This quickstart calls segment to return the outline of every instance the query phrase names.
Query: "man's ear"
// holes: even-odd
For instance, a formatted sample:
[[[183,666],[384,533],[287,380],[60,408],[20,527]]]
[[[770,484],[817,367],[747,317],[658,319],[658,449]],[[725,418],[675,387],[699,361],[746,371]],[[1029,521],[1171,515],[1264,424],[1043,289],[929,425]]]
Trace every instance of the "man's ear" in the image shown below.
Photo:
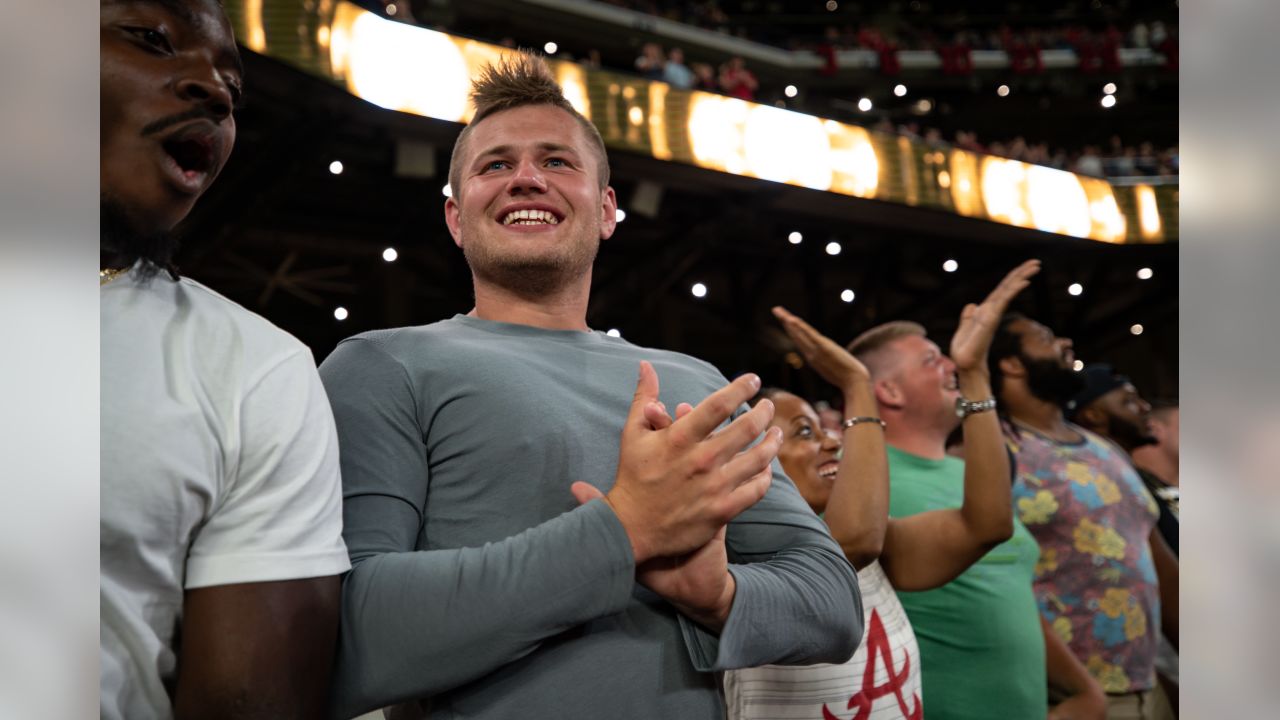
[[[1000,359],[998,365],[1002,373],[1006,377],[1025,377],[1026,373],[1026,369],[1019,357],[1010,355]]]
[[[610,239],[616,228],[616,223],[617,203],[615,191],[612,187],[606,187],[602,195],[602,214],[600,230],[600,239],[605,240]]]
[[[1077,424],[1091,430],[1095,430],[1105,427],[1106,423],[1106,415],[1104,411],[1097,407],[1097,403],[1091,403],[1085,407],[1077,410],[1074,421]]]
[[[445,219],[450,233],[456,245],[461,248],[462,244],[461,240],[460,219],[460,207],[455,198],[451,196],[445,200]]]
[[[894,380],[888,379],[877,380],[873,384],[873,389],[878,405],[882,407],[897,409],[901,409],[905,403],[905,398],[900,386]]]

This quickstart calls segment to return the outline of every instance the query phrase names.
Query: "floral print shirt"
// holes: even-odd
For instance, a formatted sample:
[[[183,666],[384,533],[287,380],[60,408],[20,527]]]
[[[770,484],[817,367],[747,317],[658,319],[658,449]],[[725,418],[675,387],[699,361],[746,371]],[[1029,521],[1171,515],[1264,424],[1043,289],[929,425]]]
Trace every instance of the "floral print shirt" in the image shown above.
[[[1124,453],[1112,443],[1077,426],[1071,428],[1085,438],[1081,444],[1062,443],[1025,428],[1010,429],[1010,445],[1017,456],[1017,475],[1013,488],[1014,510],[1042,548],[1033,584],[1042,615],[1109,694],[1148,690],[1154,686],[1154,663],[1160,630],[1160,610],[1158,584],[1148,539],[1158,517],[1158,507]]]

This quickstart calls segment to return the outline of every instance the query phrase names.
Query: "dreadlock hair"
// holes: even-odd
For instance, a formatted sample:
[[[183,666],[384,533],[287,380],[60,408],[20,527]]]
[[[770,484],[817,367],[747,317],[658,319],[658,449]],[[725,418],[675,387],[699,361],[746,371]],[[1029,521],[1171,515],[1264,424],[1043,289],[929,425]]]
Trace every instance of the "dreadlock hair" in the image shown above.
[[[996,328],[988,354],[988,363],[991,386],[994,395],[999,398],[1002,390],[1003,374],[1000,368],[1000,362],[1003,358],[1020,356],[1022,344],[1021,336],[1011,331],[1010,326],[1016,321],[1029,319],[1025,315],[1015,312],[1010,312],[1002,316]]]
[[[470,123],[459,134],[451,155],[449,175],[450,185],[455,195],[460,193],[462,168],[460,162],[463,148],[470,133],[480,122],[492,115],[506,110],[527,106],[549,105],[565,111],[577,121],[596,156],[599,186],[602,190],[608,186],[610,171],[604,143],[596,127],[570,104],[545,61],[532,53],[522,51],[507,56],[483,68],[472,86],[471,100],[477,110]]]

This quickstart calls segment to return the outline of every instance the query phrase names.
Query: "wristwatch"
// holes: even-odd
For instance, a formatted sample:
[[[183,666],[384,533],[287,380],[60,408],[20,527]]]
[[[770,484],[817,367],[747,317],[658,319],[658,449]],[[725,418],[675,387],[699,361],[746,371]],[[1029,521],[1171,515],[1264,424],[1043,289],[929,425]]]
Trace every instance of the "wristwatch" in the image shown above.
[[[996,409],[997,402],[995,398],[991,397],[984,400],[971,401],[961,397],[956,399],[955,408],[955,414],[962,420],[971,415]]]

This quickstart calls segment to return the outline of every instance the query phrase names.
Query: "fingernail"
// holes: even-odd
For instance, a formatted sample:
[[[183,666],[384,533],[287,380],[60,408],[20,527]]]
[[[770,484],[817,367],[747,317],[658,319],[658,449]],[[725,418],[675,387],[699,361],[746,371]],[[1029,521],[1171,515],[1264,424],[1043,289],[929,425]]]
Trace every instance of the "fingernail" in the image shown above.
[[[748,383],[750,387],[754,390],[758,390],[761,385],[761,380],[757,375],[753,374],[748,374]]]

